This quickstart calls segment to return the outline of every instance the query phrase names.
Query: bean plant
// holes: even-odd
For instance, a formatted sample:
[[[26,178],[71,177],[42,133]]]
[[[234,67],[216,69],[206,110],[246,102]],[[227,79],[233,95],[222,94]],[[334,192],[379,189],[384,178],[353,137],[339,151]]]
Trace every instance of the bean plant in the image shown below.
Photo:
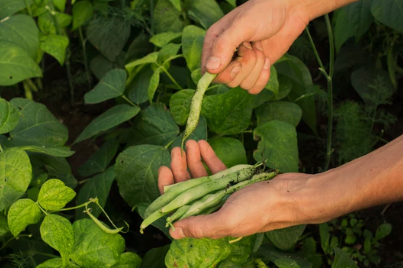
[[[226,14],[245,1],[187,0],[0,0],[0,94],[10,90],[20,97],[0,99],[0,267],[132,267],[178,267],[261,268],[266,267],[335,268],[358,267],[384,264],[377,254],[384,238],[392,232],[392,225],[385,223],[372,231],[365,227],[365,222],[354,215],[317,226],[299,225],[240,238],[229,237],[220,239],[172,239],[169,234],[172,223],[186,216],[200,214],[203,207],[196,199],[208,200],[211,196],[195,196],[187,204],[170,202],[188,189],[173,187],[161,196],[158,187],[158,168],[170,165],[172,148],[182,146],[188,140],[207,140],[230,172],[259,164],[277,172],[320,172],[345,163],[372,151],[380,144],[388,143],[383,134],[397,119],[388,107],[396,93],[403,70],[399,65],[403,54],[403,1],[362,0],[349,5],[314,21],[297,40],[288,53],[271,66],[271,78],[260,94],[252,95],[238,87],[232,89],[222,84],[210,84],[215,75],[202,75],[200,67],[203,42],[207,29]],[[58,64],[66,77],[70,107],[105,107],[104,111],[98,115],[69,143],[69,130],[48,108],[37,100],[46,87],[47,72]],[[99,148],[76,170],[72,170],[68,161],[77,145],[91,146],[96,143]],[[305,144],[317,144],[321,149],[318,166],[313,168],[304,161],[303,149]],[[218,209],[235,187],[225,182],[213,189],[219,198],[208,214]],[[346,98],[343,89],[347,84],[358,97],[353,100]],[[158,246],[140,245],[144,238],[158,240]],[[189,188],[203,186],[200,179],[190,181]],[[318,48],[321,43],[326,45],[325,53]],[[205,178],[204,183],[214,180],[214,175]]]

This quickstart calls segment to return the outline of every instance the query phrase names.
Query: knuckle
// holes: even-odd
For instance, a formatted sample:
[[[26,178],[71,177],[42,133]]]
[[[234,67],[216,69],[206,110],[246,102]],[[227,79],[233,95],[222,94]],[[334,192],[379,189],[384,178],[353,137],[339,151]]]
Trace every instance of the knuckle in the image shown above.
[[[240,85],[240,87],[246,90],[248,90],[252,89],[253,85],[253,84],[248,81],[246,81],[244,80]]]

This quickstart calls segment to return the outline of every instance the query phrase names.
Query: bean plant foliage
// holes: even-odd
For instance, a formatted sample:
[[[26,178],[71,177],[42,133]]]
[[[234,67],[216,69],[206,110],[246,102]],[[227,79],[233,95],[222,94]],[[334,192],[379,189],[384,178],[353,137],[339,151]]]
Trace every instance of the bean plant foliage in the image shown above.
[[[380,226],[375,235],[358,223],[343,225],[335,223],[320,226],[319,236],[315,236],[303,225],[252,235],[233,243],[233,238],[172,240],[163,218],[153,223],[154,229],[150,228],[163,243],[147,251],[131,246],[133,237],[142,242],[137,218],[144,218],[146,209],[160,194],[158,187],[158,168],[171,165],[171,149],[181,145],[193,95],[201,75],[201,53],[206,29],[236,7],[238,1],[192,0],[119,1],[115,0],[0,0],[0,87],[22,86],[26,98],[0,99],[0,262],[2,267],[131,267],[189,267],[250,268],[275,267],[316,268],[328,264],[335,268],[356,267],[360,264],[379,264],[380,260],[368,256],[377,254],[378,242],[391,232],[391,225]],[[298,52],[302,50],[306,34],[300,37],[290,51],[272,66],[270,80],[261,93],[253,95],[240,88],[230,88],[221,84],[211,84],[203,99],[200,120],[196,129],[187,140],[207,140],[227,167],[263,161],[268,168],[277,168],[282,172],[306,172],[301,167],[299,145],[312,138],[320,140],[325,137],[318,121],[318,113],[322,112],[326,95],[323,84],[318,84]],[[395,94],[402,69],[397,64],[402,55],[402,1],[363,0],[338,10],[332,16],[331,28],[335,36],[336,74],[343,78],[342,68],[352,70],[347,80],[361,98],[360,102],[350,101],[336,106],[333,165],[342,164],[373,150],[379,134],[373,124],[379,124],[386,128],[397,120],[384,109]],[[92,120],[69,145],[69,130],[45,105],[35,101],[33,95],[43,89],[44,59],[54,58],[55,63],[64,67],[71,77],[72,48],[75,44],[79,46],[89,88],[82,98],[86,105],[103,105],[108,108]],[[101,140],[100,148],[74,172],[67,159],[75,153],[69,146]],[[358,46],[370,38],[374,43],[384,41],[380,52],[374,44],[367,52],[380,58],[376,66],[364,61],[352,62],[349,58]],[[115,214],[112,196],[115,189],[130,209],[120,215]],[[349,247],[364,233],[364,252]],[[337,226],[341,226],[345,241],[337,238]],[[296,127],[302,127],[307,134],[301,136]]]

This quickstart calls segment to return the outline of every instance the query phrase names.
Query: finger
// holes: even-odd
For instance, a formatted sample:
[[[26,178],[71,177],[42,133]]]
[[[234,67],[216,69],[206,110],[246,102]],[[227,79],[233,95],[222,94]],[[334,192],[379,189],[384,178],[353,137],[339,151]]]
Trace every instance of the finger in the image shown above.
[[[244,79],[248,76],[250,75],[256,64],[257,59],[256,54],[251,45],[249,42],[244,42],[239,48],[238,53],[239,57],[236,59],[242,64],[242,68],[236,76],[231,82],[227,84],[230,87],[235,87],[239,86]]]
[[[263,47],[261,42],[254,42],[252,46],[255,52],[256,58],[256,62],[253,68],[253,69],[244,80],[240,83],[240,87],[247,90],[251,89],[256,83],[264,67],[265,63],[265,58],[263,50]]]
[[[205,176],[209,175],[208,174],[202,162],[201,161],[201,156],[198,143],[196,141],[192,140],[188,140],[186,143],[187,157],[187,161],[189,168],[190,171],[193,177],[193,178],[197,178]]]
[[[174,224],[175,230],[171,228],[169,232],[171,236],[175,239],[181,239],[186,237],[197,238],[211,238],[215,239],[224,237],[230,235],[231,229],[226,226],[226,222],[220,213],[217,212],[212,214],[186,218],[187,219],[181,220]]]
[[[164,166],[163,166],[159,168],[158,173],[158,187],[161,194],[165,193],[164,192],[164,186],[170,185],[174,184],[174,177],[172,171],[168,167]]]
[[[204,40],[202,53],[201,60],[201,70],[203,74],[206,70],[206,66],[207,62],[210,57],[211,51],[214,43],[219,36],[224,30],[227,24],[224,16],[224,18],[220,20],[211,26],[207,31]]]
[[[220,83],[227,84],[234,80],[234,79],[238,74],[242,68],[242,65],[240,61],[238,60],[234,60],[221,72],[220,72],[214,80],[213,82],[216,83]]]
[[[179,182],[184,181],[190,179],[190,175],[187,170],[186,153],[181,151],[180,147],[175,147],[171,152],[171,167],[173,174],[175,182]]]
[[[227,168],[223,162],[219,159],[212,148],[208,142],[204,140],[203,140],[198,141],[198,142],[201,154],[203,160],[211,171],[214,174],[226,169],[228,169]]]
[[[257,94],[261,92],[267,84],[270,78],[270,61],[267,57],[265,60],[265,63],[263,69],[260,74],[254,86],[247,91],[251,94]]]

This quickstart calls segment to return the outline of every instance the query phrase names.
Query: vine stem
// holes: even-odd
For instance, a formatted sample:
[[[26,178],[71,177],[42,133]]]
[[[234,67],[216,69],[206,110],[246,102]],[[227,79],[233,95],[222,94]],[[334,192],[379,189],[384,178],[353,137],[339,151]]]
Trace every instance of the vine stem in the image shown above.
[[[89,204],[93,203],[97,203],[98,201],[98,199],[97,198],[91,199],[87,202],[77,206],[74,207],[64,208],[57,211],[66,211],[76,209],[83,207],[87,207]]]
[[[28,0],[24,0],[28,13],[32,18],[32,12],[30,6],[27,1]]]
[[[122,95],[122,98],[128,102],[128,103],[134,107],[136,107],[138,106],[131,101],[124,95]]]
[[[161,66],[161,67],[163,70],[167,75],[170,79],[175,85],[179,90],[183,90],[183,89],[171,75],[165,68],[166,67]]]
[[[83,50],[83,54],[85,69],[87,76],[87,80],[89,88],[90,91],[92,87],[91,82],[91,77],[90,75],[88,63],[86,49],[86,39],[84,39],[82,31],[82,27],[80,25],[79,30],[79,34],[81,43]]]
[[[332,143],[333,121],[333,85],[332,80],[334,72],[334,65],[335,53],[334,40],[333,33],[328,13],[325,17],[327,27],[329,42],[330,57],[329,62],[329,72],[327,72],[321,60],[311,35],[308,28],[306,28],[306,32],[313,49],[315,56],[320,67],[319,69],[325,77],[327,81],[327,86],[328,92],[327,96],[328,112],[327,141],[326,152],[325,172],[329,168],[331,157],[333,151],[332,148]]]

